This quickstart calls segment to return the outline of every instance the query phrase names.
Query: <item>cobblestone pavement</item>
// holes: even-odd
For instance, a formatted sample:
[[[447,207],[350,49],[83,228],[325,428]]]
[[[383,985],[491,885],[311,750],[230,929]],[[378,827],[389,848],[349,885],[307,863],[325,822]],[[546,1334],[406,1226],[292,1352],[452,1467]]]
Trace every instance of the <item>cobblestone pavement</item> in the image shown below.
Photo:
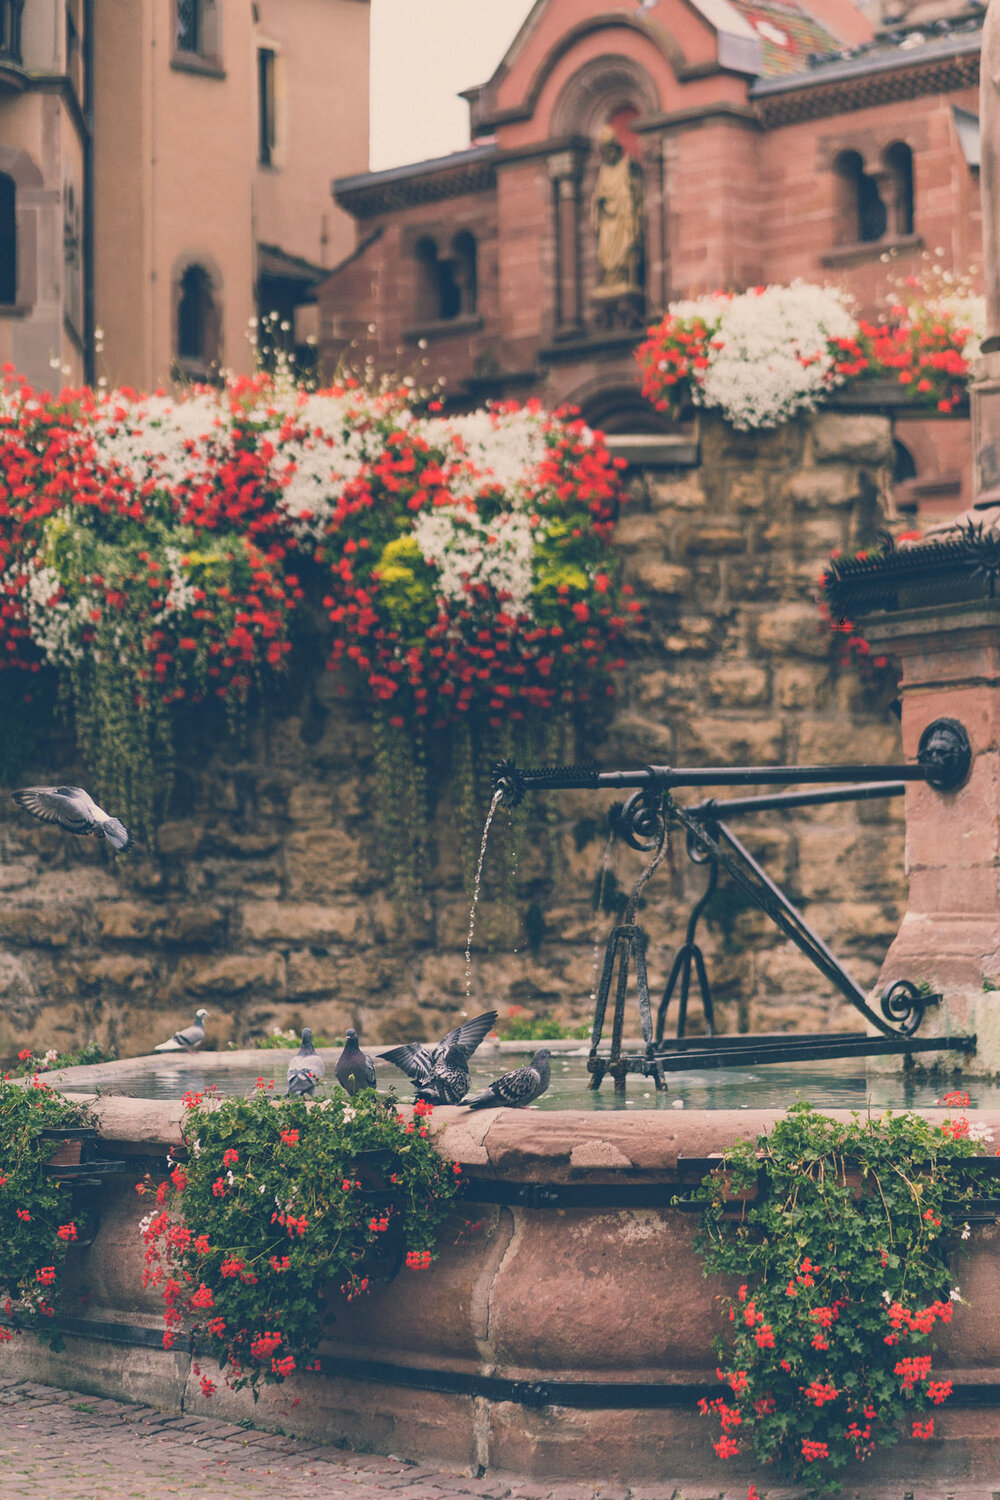
[[[213,1493],[255,1500],[287,1496],[289,1500],[499,1500],[746,1500],[746,1482],[720,1493],[704,1484],[684,1487],[674,1484],[628,1486],[595,1482],[530,1480],[513,1475],[465,1476],[401,1458],[360,1454],[293,1438],[22,1381],[0,1380],[0,1496],[5,1500],[158,1500],[162,1497],[191,1500]],[[1000,1491],[909,1487],[902,1483],[864,1500],[997,1500]],[[767,1487],[760,1500],[794,1500],[793,1491]]]

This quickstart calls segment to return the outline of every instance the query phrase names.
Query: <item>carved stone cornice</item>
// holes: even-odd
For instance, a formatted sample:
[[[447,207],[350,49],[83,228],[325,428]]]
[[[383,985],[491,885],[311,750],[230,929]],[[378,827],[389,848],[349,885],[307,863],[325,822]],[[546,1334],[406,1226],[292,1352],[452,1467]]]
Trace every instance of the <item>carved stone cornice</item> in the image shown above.
[[[363,174],[333,181],[333,194],[337,203],[357,219],[368,219],[414,205],[436,202],[469,194],[493,191],[496,184],[497,150],[493,147],[475,149],[455,159],[442,158],[380,173]]]
[[[819,118],[926,95],[979,87],[979,47],[947,57],[917,61],[898,53],[883,67],[873,66],[850,75],[826,79],[807,72],[796,79],[795,85],[776,92],[752,90],[752,98],[761,124],[768,129],[807,119]]]

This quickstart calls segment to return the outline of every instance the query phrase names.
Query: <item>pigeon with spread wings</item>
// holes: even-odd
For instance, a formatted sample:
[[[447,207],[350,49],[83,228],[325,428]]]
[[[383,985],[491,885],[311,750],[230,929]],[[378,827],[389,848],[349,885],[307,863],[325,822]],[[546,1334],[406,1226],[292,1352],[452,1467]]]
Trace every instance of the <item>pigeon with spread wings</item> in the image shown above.
[[[83,788],[63,785],[52,787],[29,787],[13,791],[13,799],[29,813],[41,821],[55,824],[78,835],[101,834],[119,853],[127,850],[131,843],[129,832],[122,822],[106,813]]]
[[[464,1022],[434,1045],[418,1043],[404,1045],[380,1054],[382,1059],[401,1069],[413,1081],[417,1097],[433,1104],[459,1104],[470,1088],[468,1060],[492,1029],[498,1013],[492,1010]]]

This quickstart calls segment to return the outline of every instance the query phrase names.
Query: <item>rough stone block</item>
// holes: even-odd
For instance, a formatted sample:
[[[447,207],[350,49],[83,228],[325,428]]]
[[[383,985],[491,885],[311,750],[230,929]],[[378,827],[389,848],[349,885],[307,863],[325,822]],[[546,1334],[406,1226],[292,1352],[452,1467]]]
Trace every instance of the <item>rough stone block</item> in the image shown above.
[[[163,908],[126,901],[120,901],[110,904],[97,906],[95,910],[100,936],[108,941],[141,941],[150,938],[164,922]]]
[[[747,538],[743,530],[737,526],[716,523],[698,526],[689,530],[684,540],[685,551],[690,555],[713,556],[728,554],[735,555],[745,551],[747,544]]]
[[[699,766],[720,766],[740,764],[766,765],[781,762],[785,752],[785,733],[781,719],[752,720],[704,715],[693,715],[677,726],[677,752],[684,762]]]
[[[778,706],[787,710],[815,709],[821,707],[830,699],[830,672],[828,667],[803,664],[778,668],[775,677],[776,698]]]
[[[829,655],[828,633],[821,626],[822,622],[814,605],[793,603],[781,605],[757,617],[756,624],[757,641],[759,650],[775,656],[803,656],[823,659]]]
[[[663,521],[654,514],[626,509],[616,524],[613,536],[615,546],[626,552],[642,548],[655,548],[661,551],[665,548],[669,538],[668,529]]]
[[[809,469],[792,475],[785,487],[785,496],[797,507],[814,510],[822,507],[841,508],[850,506],[859,495],[857,472],[847,467],[832,467],[825,469]]]
[[[169,858],[194,855],[200,847],[204,836],[204,826],[200,823],[189,820],[165,822],[157,830],[156,842],[158,851]]]
[[[649,486],[650,500],[654,510],[668,510],[691,511],[703,508],[707,502],[699,475],[693,473],[681,477],[651,481]]]
[[[350,890],[357,885],[360,871],[361,851],[359,842],[337,827],[317,826],[292,831],[285,841],[285,866],[288,892],[292,897],[325,896],[334,891]]]
[[[858,415],[826,412],[817,414],[812,423],[812,444],[814,457],[819,463],[841,460],[862,464],[889,465],[893,459],[891,422],[887,419],[876,415]]]
[[[103,989],[109,987],[136,993],[146,991],[152,986],[154,977],[152,964],[148,956],[116,953],[101,955],[83,960],[78,967],[81,981],[86,985]]]
[[[163,932],[164,939],[168,942],[180,945],[207,946],[221,942],[225,935],[225,917],[222,911],[211,905],[182,905],[168,911]]]
[[[760,510],[768,503],[768,490],[762,475],[755,473],[748,473],[732,478],[729,491],[729,505],[732,510],[742,513]]]
[[[692,578],[691,571],[687,568],[665,562],[654,556],[648,556],[632,563],[630,573],[642,590],[650,594],[672,597],[685,595],[690,589]]]
[[[841,717],[835,718],[802,719],[798,725],[798,759],[802,764],[849,763],[899,763],[903,760],[898,725],[894,719],[884,723],[852,724],[847,726]]]
[[[79,912],[71,908],[5,907],[0,906],[0,941],[22,946],[65,947],[76,939],[79,927]]]
[[[280,998],[284,997],[286,985],[285,961],[280,954],[269,952],[258,955],[231,954],[218,957],[188,957],[179,963],[170,987],[174,998],[181,994],[202,998],[214,995],[237,996],[253,993],[264,993]]]
[[[270,900],[245,902],[241,912],[241,924],[244,937],[255,942],[277,942],[287,946],[299,944],[335,942],[354,939],[363,933],[365,913],[363,907],[356,903],[326,904]]]
[[[747,663],[734,664],[720,667],[708,674],[707,687],[709,697],[720,706],[730,708],[739,708],[760,706],[768,701],[770,683],[768,672],[763,668]]]

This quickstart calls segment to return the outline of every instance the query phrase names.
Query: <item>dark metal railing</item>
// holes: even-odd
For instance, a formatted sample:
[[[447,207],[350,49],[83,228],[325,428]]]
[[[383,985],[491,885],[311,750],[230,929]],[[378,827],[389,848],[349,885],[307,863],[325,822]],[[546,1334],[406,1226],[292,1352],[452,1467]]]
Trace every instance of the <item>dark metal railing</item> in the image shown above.
[[[595,765],[521,769],[508,760],[495,767],[494,788],[506,805],[516,805],[529,790],[634,788],[627,802],[612,809],[612,828],[633,848],[654,855],[633,889],[622,921],[610,934],[597,993],[588,1068],[596,1089],[608,1071],[622,1091],[629,1071],[653,1078],[657,1088],[665,1087],[663,1073],[680,1068],[746,1066],[769,1062],[863,1055],[975,1049],[975,1037],[915,1038],[926,1009],[941,1002],[927,987],[902,978],[884,989],[879,1015],[841,962],[731,829],[728,819],[742,814],[901,795],[907,782],[925,782],[944,794],[959,789],[969,774],[973,752],[963,726],[953,719],[938,719],[924,729],[914,764],[682,768],[659,766],[601,772]],[[722,870],[838,990],[881,1036],[811,1033],[785,1038],[715,1038],[711,991],[704,957],[696,941],[696,928],[715,891]],[[689,858],[709,866],[708,886],[690,912],[684,941],[676,955],[654,1021],[647,974],[645,933],[635,920],[639,895],[663,856],[667,830],[672,822],[685,830]],[[680,787],[770,785],[803,787],[833,782],[835,786],[726,799],[710,799],[684,808],[669,793]],[[697,1051],[683,1044],[692,974],[698,983],[709,1041]],[[630,970],[634,963],[643,1054],[624,1055],[622,1046]],[[667,1007],[679,989],[677,1046],[663,1041]],[[599,1053],[611,991],[615,994],[609,1055]]]

